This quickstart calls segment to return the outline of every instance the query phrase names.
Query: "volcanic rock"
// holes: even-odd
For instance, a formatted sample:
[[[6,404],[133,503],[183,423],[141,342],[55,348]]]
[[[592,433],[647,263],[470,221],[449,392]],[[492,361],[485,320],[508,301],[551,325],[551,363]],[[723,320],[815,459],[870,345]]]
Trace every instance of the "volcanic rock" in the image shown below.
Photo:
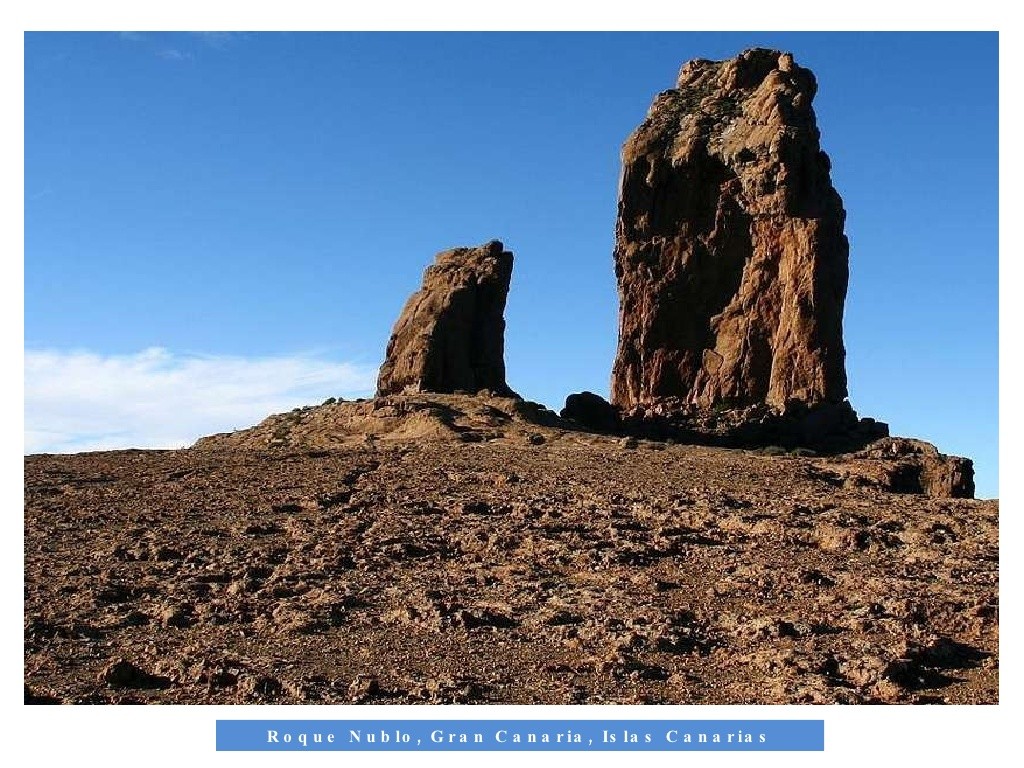
[[[778,413],[794,402],[808,406],[843,403],[847,393],[841,321],[848,280],[848,250],[842,201],[830,182],[830,160],[821,150],[812,101],[817,87],[813,73],[795,64],[790,54],[753,48],[728,61],[693,60],[683,66],[675,88],[657,95],[646,118],[624,144],[614,259],[620,303],[618,350],[612,373],[612,403],[623,408],[668,397],[709,409],[767,404]]]
[[[99,676],[99,680],[113,688],[165,688],[170,686],[171,682],[167,677],[146,672],[133,663],[123,658],[117,658],[104,668]]]
[[[621,428],[621,421],[617,409],[600,396],[588,391],[569,395],[566,400],[565,406],[560,413],[561,418],[569,419],[581,426],[601,432],[615,432]]]
[[[410,297],[393,329],[378,379],[377,396],[424,391],[442,393],[490,391],[498,395],[515,396],[505,381],[503,315],[513,267],[513,256],[496,240],[475,248],[457,248],[439,253],[424,275],[422,288]]]
[[[898,493],[921,493],[938,498],[973,498],[975,491],[973,462],[968,458],[944,455],[933,445],[923,441],[904,438],[883,439],[854,454],[856,458],[873,460],[865,464],[876,467],[874,475],[879,478],[878,485],[888,491]]]
[[[441,438],[380,439],[375,446],[326,442],[327,428],[306,433],[323,448],[259,447],[255,441],[176,451],[131,451],[29,456],[24,460],[24,683],[34,692],[66,703],[241,704],[363,703],[626,704],[641,698],[663,704],[773,704],[941,700],[956,704],[999,702],[999,503],[893,492],[866,479],[913,458],[900,443],[873,446],[879,457],[781,455],[671,443],[657,452],[643,439],[630,451],[619,437],[541,427],[511,419],[502,438],[465,445]],[[96,602],[94,592],[113,579],[136,586],[130,606],[154,617],[149,624],[134,627],[121,621],[126,605]],[[172,566],[150,558],[104,556],[145,536],[147,544],[189,553],[187,563]],[[193,606],[188,628],[163,628],[157,619],[162,607],[186,604]],[[308,412],[331,422],[337,404]],[[530,447],[523,435],[536,431],[549,439]],[[888,666],[904,658],[913,665],[894,675]],[[199,579],[212,589],[205,597],[191,592]],[[466,405],[479,397],[433,395]],[[241,534],[250,525],[262,525],[262,535]]]
[[[663,398],[649,403],[636,404],[622,415],[623,429],[632,434],[653,439],[672,439],[678,442],[736,448],[762,448],[774,446],[791,449],[805,448],[824,453],[837,454],[856,451],[889,434],[888,425],[870,418],[859,419],[848,402],[820,404],[811,408],[793,400],[782,413],[763,403],[740,407],[730,407],[723,403],[709,409],[674,398]]]
[[[288,451],[293,450],[317,451],[351,446],[436,441],[452,443],[486,442],[507,437],[517,440],[533,442],[528,436],[537,433],[548,439],[574,426],[542,405],[516,397],[500,397],[483,391],[474,395],[422,393],[391,395],[364,401],[330,402],[273,415],[250,429],[212,435],[200,439],[194,446],[201,450],[235,449]],[[246,533],[261,535],[278,532],[261,521],[246,529]]]

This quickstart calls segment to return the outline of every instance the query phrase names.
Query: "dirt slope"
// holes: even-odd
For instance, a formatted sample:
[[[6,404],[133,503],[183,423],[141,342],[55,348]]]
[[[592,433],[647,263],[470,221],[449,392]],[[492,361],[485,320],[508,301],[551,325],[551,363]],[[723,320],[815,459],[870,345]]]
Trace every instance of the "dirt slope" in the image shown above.
[[[326,428],[328,407],[299,413],[285,439],[272,420],[253,431],[211,439],[185,451],[132,451],[25,458],[25,700],[42,702],[291,703],[610,703],[997,702],[998,503],[890,493],[856,480],[867,460],[784,455],[623,440],[527,424],[510,414],[435,418],[414,409],[370,441]],[[431,427],[412,437],[406,418],[421,419]]]

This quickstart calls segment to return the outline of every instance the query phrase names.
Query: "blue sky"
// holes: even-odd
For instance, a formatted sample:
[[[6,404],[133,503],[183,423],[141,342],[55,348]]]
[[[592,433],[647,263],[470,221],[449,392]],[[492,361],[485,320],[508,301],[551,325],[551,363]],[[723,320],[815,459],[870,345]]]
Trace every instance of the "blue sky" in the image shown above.
[[[437,250],[499,238],[517,255],[505,340],[509,382],[519,393],[558,409],[567,393],[587,389],[606,394],[615,346],[617,301],[611,262],[620,146],[687,58],[727,58],[755,44],[789,50],[818,76],[817,116],[837,187],[847,207],[851,276],[845,320],[851,402],[859,412],[891,423],[893,433],[921,437],[976,461],[979,496],[997,496],[998,374],[998,62],[996,34],[777,33],[281,34],[58,33],[25,35],[25,316],[27,449],[48,450],[183,444],[206,432],[249,426],[270,412],[334,396],[368,394],[394,319]]]

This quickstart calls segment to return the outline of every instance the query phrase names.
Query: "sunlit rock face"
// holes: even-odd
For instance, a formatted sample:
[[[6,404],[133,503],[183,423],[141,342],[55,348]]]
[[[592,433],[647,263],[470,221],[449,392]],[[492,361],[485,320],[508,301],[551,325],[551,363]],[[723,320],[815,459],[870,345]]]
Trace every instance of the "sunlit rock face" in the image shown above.
[[[502,243],[496,240],[478,247],[452,249],[439,253],[424,275],[422,287],[409,298],[395,325],[387,347],[386,358],[379,372],[377,396],[424,391],[441,393],[490,391],[499,395],[514,395],[505,380],[504,347],[504,311],[513,268],[513,253],[505,251]]]
[[[682,67],[676,87],[657,95],[646,118],[624,144],[614,256],[620,303],[618,347],[611,382],[611,402],[623,409],[668,398],[701,408],[741,408],[762,404],[774,411],[842,403],[848,394],[841,322],[848,281],[848,250],[842,201],[830,180],[830,160],[821,149],[812,102],[817,87],[813,73],[797,65],[790,54],[755,48],[727,61],[693,60]]]

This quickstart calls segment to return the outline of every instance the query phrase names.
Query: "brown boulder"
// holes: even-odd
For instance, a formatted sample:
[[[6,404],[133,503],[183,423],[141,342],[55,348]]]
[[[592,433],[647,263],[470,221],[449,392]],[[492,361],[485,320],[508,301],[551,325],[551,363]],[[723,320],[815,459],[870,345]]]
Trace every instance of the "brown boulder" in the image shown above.
[[[497,240],[475,248],[457,248],[439,253],[424,275],[422,288],[410,297],[395,325],[387,347],[386,358],[379,372],[376,396],[427,391],[439,393],[491,391],[500,396],[515,396],[505,381],[503,315],[513,267],[513,255]]]
[[[565,407],[561,410],[560,415],[563,419],[569,419],[575,422],[580,426],[600,432],[615,432],[620,430],[622,426],[618,410],[600,396],[588,391],[571,394],[566,399]]]
[[[885,490],[898,493],[918,493],[937,498],[974,498],[975,491],[973,462],[968,458],[943,454],[933,445],[924,441],[905,438],[888,438],[876,442],[852,455],[859,459],[867,459],[876,467],[877,485]]]
[[[830,182],[830,161],[819,146],[819,134],[811,104],[817,87],[813,73],[794,64],[791,54],[755,48],[727,61],[693,60],[682,67],[676,87],[657,95],[646,118],[624,144],[614,259],[620,300],[618,349],[612,376],[612,402],[623,409],[668,397],[704,408],[738,408],[764,403],[779,413],[795,402],[807,406],[840,403],[848,396],[841,322],[848,280],[848,243],[843,231],[845,215],[840,197]]]

